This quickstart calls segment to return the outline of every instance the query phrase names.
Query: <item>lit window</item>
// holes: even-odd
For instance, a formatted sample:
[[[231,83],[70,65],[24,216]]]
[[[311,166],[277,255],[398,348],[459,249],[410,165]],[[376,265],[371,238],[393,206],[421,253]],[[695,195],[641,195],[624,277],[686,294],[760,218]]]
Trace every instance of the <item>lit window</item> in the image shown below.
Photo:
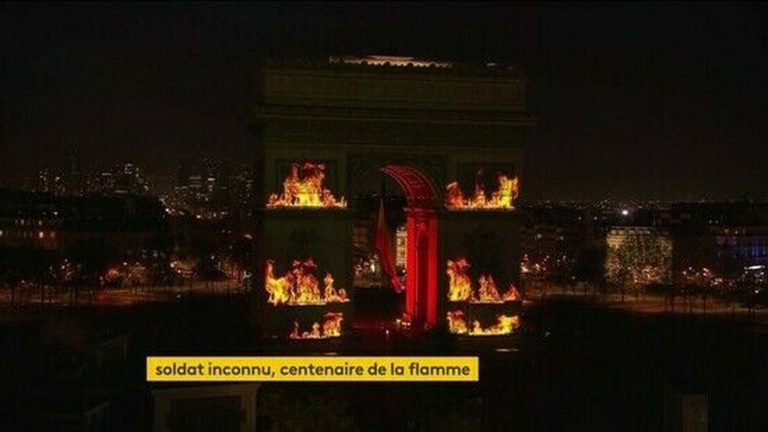
[[[1,238],[4,234],[3,230],[0,230],[0,236]]]
[[[38,237],[39,239],[43,239],[44,237],[45,236],[43,231],[39,231],[41,232],[38,232]]]
[[[56,235],[55,231],[51,231],[49,235],[51,238],[55,238],[56,236]]]

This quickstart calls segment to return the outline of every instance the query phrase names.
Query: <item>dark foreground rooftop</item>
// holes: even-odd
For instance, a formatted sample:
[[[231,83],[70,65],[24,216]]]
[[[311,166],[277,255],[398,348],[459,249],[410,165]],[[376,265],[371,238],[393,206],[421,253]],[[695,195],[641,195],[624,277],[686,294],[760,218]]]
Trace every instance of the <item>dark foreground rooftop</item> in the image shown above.
[[[765,430],[768,380],[768,333],[753,324],[731,320],[727,316],[643,315],[599,307],[572,299],[553,299],[527,307],[522,331],[515,336],[496,339],[463,339],[444,334],[429,334],[416,338],[368,329],[346,338],[324,341],[259,340],[248,329],[249,303],[240,295],[209,297],[192,297],[174,302],[144,304],[119,308],[80,308],[32,312],[30,320],[5,320],[0,333],[4,346],[2,386],[3,430],[22,429],[30,417],[60,408],[88,393],[91,405],[109,403],[104,419],[107,430],[147,430],[151,424],[151,384],[144,382],[145,355],[302,355],[306,354],[441,355],[479,355],[481,359],[481,382],[468,384],[264,384],[258,391],[257,406],[260,427],[286,430],[663,430],[669,400],[687,395],[704,395],[707,402],[707,418],[711,430]],[[106,372],[83,352],[119,353],[125,340],[125,364],[114,361]],[[78,339],[66,335],[91,335]]]

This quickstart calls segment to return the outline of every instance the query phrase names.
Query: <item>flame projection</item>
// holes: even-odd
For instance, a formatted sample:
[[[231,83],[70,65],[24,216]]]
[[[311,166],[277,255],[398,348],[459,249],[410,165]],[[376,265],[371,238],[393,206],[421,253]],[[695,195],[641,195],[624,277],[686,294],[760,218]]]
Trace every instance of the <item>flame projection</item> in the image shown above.
[[[496,323],[486,328],[482,328],[478,321],[473,321],[472,329],[469,332],[470,335],[475,336],[503,335],[512,334],[520,326],[519,317],[517,316],[498,315]]]
[[[350,302],[345,289],[341,288],[337,290],[333,285],[335,281],[330,273],[326,273],[326,275],[324,278],[324,290],[323,290],[325,302],[328,303],[333,303]]]
[[[514,210],[513,201],[517,198],[519,193],[517,177],[511,178],[503,174],[499,174],[497,178],[498,182],[498,188],[488,196],[479,180],[476,184],[473,196],[469,198],[465,197],[457,181],[450,183],[446,188],[446,207],[451,210],[471,210],[494,209],[501,209]]]
[[[471,281],[467,271],[469,264],[465,258],[459,258],[454,261],[448,260],[447,265],[447,274],[449,278],[449,286],[448,297],[450,301],[464,301],[469,300],[472,296],[472,290]]]
[[[320,323],[317,322],[313,323],[310,330],[301,332],[299,323],[294,320],[292,332],[289,335],[289,339],[327,339],[341,336],[341,324],[343,320],[343,313],[339,312],[330,312],[325,315]]]
[[[448,311],[447,314],[448,327],[450,332],[456,334],[468,334],[468,329],[467,324],[462,311]]]
[[[457,302],[468,301],[472,303],[496,303],[513,302],[521,300],[520,295],[515,286],[510,283],[509,287],[502,297],[499,292],[492,276],[488,275],[480,275],[478,279],[478,289],[476,294],[474,291],[471,279],[467,272],[470,266],[466,258],[461,257],[454,260],[447,260],[447,273],[449,280],[448,299],[452,302]]]
[[[274,194],[270,196],[267,204],[267,208],[293,207],[346,208],[347,203],[344,197],[337,199],[330,190],[324,187],[325,175],[325,164],[306,162],[302,165],[292,162],[290,173],[283,183],[283,191],[282,195]]]
[[[522,297],[517,289],[511,282],[507,290],[503,296],[503,300],[506,302],[514,302],[522,300]]]
[[[499,293],[494,280],[492,276],[481,275],[478,280],[479,284],[478,294],[474,299],[480,302],[501,302],[503,301]]]
[[[267,259],[265,275],[265,289],[269,295],[267,302],[275,306],[280,304],[297,305],[323,305],[329,303],[337,303],[350,302],[345,289],[334,287],[334,280],[331,274],[327,273],[323,280],[324,286],[322,292],[318,280],[313,273],[318,268],[311,258],[305,261],[297,260],[293,261],[291,270],[281,277],[274,277],[274,261]]]
[[[518,316],[497,315],[497,322],[488,327],[483,328],[479,321],[473,320],[471,328],[468,327],[463,311],[449,311],[447,314],[447,319],[450,332],[456,334],[467,334],[471,336],[483,336],[506,335],[511,334],[520,327],[520,322]]]

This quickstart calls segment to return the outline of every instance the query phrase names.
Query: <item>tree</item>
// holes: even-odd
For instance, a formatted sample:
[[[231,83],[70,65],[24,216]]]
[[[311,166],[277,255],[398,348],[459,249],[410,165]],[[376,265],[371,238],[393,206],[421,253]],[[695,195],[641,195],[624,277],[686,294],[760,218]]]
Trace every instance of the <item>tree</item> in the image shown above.
[[[39,288],[41,293],[41,302],[44,301],[44,288],[54,282],[50,269],[57,264],[58,258],[57,254],[53,251],[25,246],[26,247],[6,247],[0,248],[0,279],[3,285],[7,286],[11,291],[11,302],[15,304],[17,288],[21,285]]]
[[[605,262],[605,249],[599,244],[595,242],[591,242],[581,247],[577,252],[573,272],[576,280],[584,283],[590,286],[595,287],[600,286],[604,282],[605,276],[604,264]]]
[[[79,286],[99,286],[99,276],[103,274],[110,262],[116,261],[119,257],[115,247],[102,238],[96,238],[82,241],[75,244],[69,253],[72,261],[77,263],[78,273],[72,286],[73,292],[71,295],[74,303],[78,303]]]
[[[632,282],[637,288],[652,284],[661,283],[668,283],[671,279],[671,263],[672,247],[671,240],[665,236],[654,233],[628,233],[621,241],[615,243],[608,248],[606,259],[606,277],[611,283],[620,288],[623,302],[625,294],[627,282]]]

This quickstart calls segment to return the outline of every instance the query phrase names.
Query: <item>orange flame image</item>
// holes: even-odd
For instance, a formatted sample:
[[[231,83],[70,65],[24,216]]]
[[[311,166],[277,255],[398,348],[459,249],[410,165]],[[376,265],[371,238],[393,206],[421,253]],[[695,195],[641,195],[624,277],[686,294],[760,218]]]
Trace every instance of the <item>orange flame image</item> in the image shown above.
[[[465,198],[458,182],[454,181],[446,186],[446,207],[452,210],[504,209],[512,210],[514,207],[513,203],[519,194],[518,177],[511,178],[503,174],[499,174],[497,177],[499,187],[488,196],[480,182],[476,182],[474,193],[471,198]]]
[[[506,302],[515,302],[521,300],[522,298],[519,292],[515,286],[514,284],[510,283],[508,289],[505,293],[502,299]]]
[[[294,304],[321,304],[323,303],[317,278],[310,272],[317,268],[314,262],[311,258],[305,261],[294,260],[291,273],[294,284],[293,297],[292,299]]]
[[[323,318],[322,323],[317,322],[313,323],[310,330],[301,332],[299,323],[294,321],[292,330],[289,335],[289,339],[324,339],[342,336],[341,335],[341,324],[343,320],[343,313],[339,312],[328,312]]]
[[[474,300],[481,303],[499,303],[503,302],[502,298],[497,289],[496,284],[492,276],[481,275],[478,280],[479,284],[478,295]]]
[[[507,335],[513,333],[520,325],[519,317],[517,316],[497,315],[497,322],[487,328],[483,328],[477,320],[473,322],[472,328],[469,332],[470,335],[475,336]]]
[[[324,297],[326,302],[345,302],[349,300],[347,296],[346,292],[344,288],[336,289],[333,285],[335,281],[330,273],[326,273],[324,280]]]
[[[465,258],[459,258],[454,261],[448,260],[446,272],[449,278],[449,284],[448,297],[450,301],[465,301],[470,299],[472,295],[472,290],[471,281],[467,271],[469,264]]]
[[[319,282],[313,273],[317,267],[313,260],[310,258],[305,261],[295,260],[292,264],[291,270],[281,277],[274,277],[274,261],[267,259],[265,275],[265,289],[269,295],[267,302],[276,306],[280,304],[297,305],[321,305],[329,303],[341,303],[350,301],[344,288],[334,288],[334,279],[330,273],[325,274],[323,291],[321,292]]]
[[[449,301],[456,302],[468,301],[472,303],[499,303],[520,301],[520,294],[511,282],[510,287],[502,297],[499,292],[494,278],[490,275],[480,275],[478,278],[478,290],[475,294],[471,278],[466,271],[471,266],[466,258],[460,257],[453,260],[448,260],[446,272],[449,280],[448,295]]]
[[[468,328],[462,311],[447,311],[447,317],[449,332],[456,334],[468,334]]]
[[[268,260],[266,266],[265,288],[269,296],[267,302],[276,305],[282,303],[288,303],[291,299],[291,282],[288,276],[284,276],[279,278],[274,278],[274,263],[272,260]]]
[[[448,311],[447,318],[449,332],[456,334],[467,334],[471,336],[482,336],[505,335],[511,334],[520,327],[520,322],[518,316],[497,315],[497,322],[487,328],[483,328],[479,321],[475,320],[472,323],[472,328],[469,330],[463,311]]]
[[[337,200],[330,190],[324,187],[325,175],[325,165],[307,162],[302,165],[292,162],[290,172],[283,183],[283,194],[271,194],[267,204],[267,208],[284,207],[313,207],[346,208],[348,204],[343,196]]]

